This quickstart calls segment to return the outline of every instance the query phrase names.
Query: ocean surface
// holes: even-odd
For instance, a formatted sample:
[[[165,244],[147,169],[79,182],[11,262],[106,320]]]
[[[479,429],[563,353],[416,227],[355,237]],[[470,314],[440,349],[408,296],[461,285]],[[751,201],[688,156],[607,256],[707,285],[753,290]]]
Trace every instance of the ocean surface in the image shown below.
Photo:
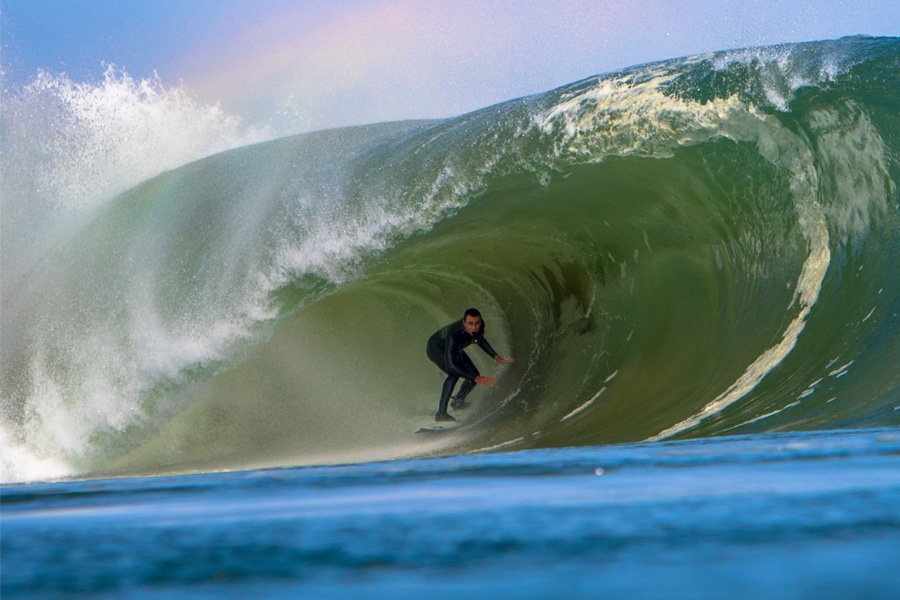
[[[0,437],[0,583],[3,597],[482,597],[889,598],[900,593],[892,568],[900,557],[900,39],[856,38],[729,51],[632,67],[445,120],[384,123],[275,138],[162,86],[112,71],[94,86],[44,74],[2,102],[2,318]],[[433,435],[413,433],[434,418],[442,377],[423,352],[428,336],[471,306],[481,309],[492,346],[516,362],[499,367],[474,347],[468,354],[498,385],[476,389],[458,431]]]

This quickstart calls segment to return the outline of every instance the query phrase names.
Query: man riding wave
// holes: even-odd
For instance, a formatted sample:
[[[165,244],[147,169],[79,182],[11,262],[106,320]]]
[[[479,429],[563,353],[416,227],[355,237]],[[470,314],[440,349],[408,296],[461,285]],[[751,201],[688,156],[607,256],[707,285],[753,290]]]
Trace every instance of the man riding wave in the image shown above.
[[[468,404],[465,399],[477,383],[490,387],[496,381],[492,378],[481,375],[472,361],[463,350],[472,344],[476,344],[499,364],[512,363],[513,359],[503,358],[493,349],[484,336],[485,324],[479,311],[473,307],[465,311],[463,319],[452,323],[435,332],[429,339],[426,350],[428,358],[438,366],[447,376],[444,382],[439,404],[439,408],[435,416],[435,421],[456,421],[447,411],[449,401],[454,389],[460,378],[465,380],[453,401],[452,408],[459,410],[466,408]]]

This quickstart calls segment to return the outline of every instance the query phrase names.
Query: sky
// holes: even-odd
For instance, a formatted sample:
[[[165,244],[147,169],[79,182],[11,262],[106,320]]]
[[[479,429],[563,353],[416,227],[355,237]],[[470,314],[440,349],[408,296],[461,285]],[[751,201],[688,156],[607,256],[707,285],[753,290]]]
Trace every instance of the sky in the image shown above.
[[[197,101],[216,105],[250,122],[282,121],[299,130],[413,118],[444,118],[524,95],[545,91],[583,78],[647,62],[731,48],[836,38],[852,34],[900,36],[900,1],[885,0],[331,0],[0,0],[0,54],[5,92],[31,81],[39,70],[68,76],[75,81],[99,81],[110,64],[138,79],[157,75],[165,86],[181,86]]]

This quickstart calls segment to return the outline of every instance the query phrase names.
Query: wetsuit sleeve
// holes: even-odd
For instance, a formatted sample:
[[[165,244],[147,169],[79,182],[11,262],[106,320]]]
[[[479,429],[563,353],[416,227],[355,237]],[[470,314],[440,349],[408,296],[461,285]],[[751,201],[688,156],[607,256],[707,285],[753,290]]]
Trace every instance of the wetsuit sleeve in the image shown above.
[[[488,342],[485,337],[481,337],[478,342],[478,346],[486,353],[492,358],[498,354],[491,346]]]
[[[492,358],[498,355],[498,354],[491,346],[487,340],[484,334],[485,334],[486,325],[483,321],[479,337],[478,336],[477,344],[482,350]]]

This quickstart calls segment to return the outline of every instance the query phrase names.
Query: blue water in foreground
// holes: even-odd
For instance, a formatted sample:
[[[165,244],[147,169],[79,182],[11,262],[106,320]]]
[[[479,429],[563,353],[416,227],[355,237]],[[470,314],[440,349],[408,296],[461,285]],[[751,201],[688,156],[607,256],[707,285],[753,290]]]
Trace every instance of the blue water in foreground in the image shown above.
[[[2,597],[42,597],[419,598],[495,597],[536,598],[662,597],[681,598],[897,598],[900,591],[895,569],[900,557],[900,429],[777,434],[593,447],[545,449],[339,466],[272,469],[164,477],[68,481],[2,487]]]

